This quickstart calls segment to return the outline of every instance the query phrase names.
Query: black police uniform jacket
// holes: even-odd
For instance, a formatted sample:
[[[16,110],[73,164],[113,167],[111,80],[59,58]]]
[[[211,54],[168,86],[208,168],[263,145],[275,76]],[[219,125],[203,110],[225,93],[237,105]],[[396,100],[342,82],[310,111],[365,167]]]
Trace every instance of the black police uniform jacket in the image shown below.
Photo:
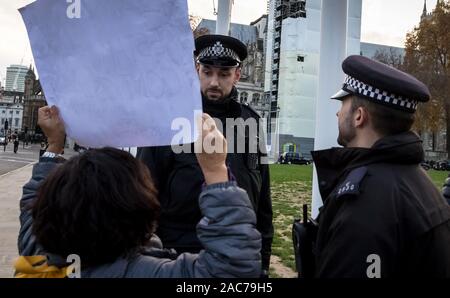
[[[423,160],[424,154],[420,139],[412,131],[383,138],[377,142],[370,149],[358,148],[338,148],[312,152],[318,175],[319,187],[322,198],[326,198],[319,214],[319,228],[315,245],[316,263],[316,277],[342,277],[360,278],[375,277],[450,277],[450,207],[419,164]]]
[[[180,252],[197,252],[202,248],[196,234],[196,226],[201,217],[201,213],[198,204],[198,198],[201,192],[204,179],[201,169],[194,153],[181,153],[175,154],[170,146],[152,147],[138,148],[137,158],[141,159],[149,168],[153,179],[158,190],[161,207],[161,212],[158,229],[156,233],[161,239],[165,248],[173,248]],[[268,165],[260,162],[264,154],[260,152],[258,146],[258,153],[228,153],[226,162],[237,182],[240,187],[246,190],[257,215],[257,228],[262,237],[262,269],[268,270],[270,261],[272,238],[273,240],[272,207],[270,192],[270,183]],[[244,121],[250,118],[255,118],[257,122],[260,116],[246,105],[236,102],[237,92],[234,88],[229,98],[217,103],[203,98],[203,106],[204,112],[222,121],[224,134],[226,138],[226,123],[225,118],[237,118],[242,117]],[[246,131],[245,136],[245,144],[249,144],[249,138],[259,138],[255,141],[265,142],[263,136],[251,135]]]

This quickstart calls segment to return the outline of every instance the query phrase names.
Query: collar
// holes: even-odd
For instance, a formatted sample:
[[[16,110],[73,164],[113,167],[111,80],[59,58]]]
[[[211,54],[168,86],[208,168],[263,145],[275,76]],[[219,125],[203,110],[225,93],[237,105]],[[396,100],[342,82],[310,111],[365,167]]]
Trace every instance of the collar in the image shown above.
[[[403,164],[419,164],[424,158],[424,153],[421,139],[413,132],[407,132],[399,134],[387,136],[379,140],[370,148],[334,148],[312,152],[312,156],[316,167],[319,181],[319,187],[323,198],[326,198],[342,177],[346,175],[353,169],[376,163]]]

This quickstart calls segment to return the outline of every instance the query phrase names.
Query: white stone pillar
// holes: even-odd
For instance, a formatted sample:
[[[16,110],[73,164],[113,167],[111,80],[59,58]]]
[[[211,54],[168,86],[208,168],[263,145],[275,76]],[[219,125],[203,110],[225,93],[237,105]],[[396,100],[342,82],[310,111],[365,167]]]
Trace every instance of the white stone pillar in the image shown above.
[[[347,17],[348,5],[347,0],[322,0],[321,21],[321,34],[320,57],[318,95],[316,103],[316,121],[314,150],[320,150],[337,146],[337,139],[338,133],[336,112],[340,109],[340,103],[329,99],[342,85],[344,77],[341,66],[342,62],[346,58],[347,44]],[[314,167],[313,188],[312,217],[316,218],[318,214],[318,209],[322,204],[322,199],[318,187],[318,183],[316,170]]]
[[[234,0],[218,0],[218,12],[216,26],[216,34],[225,35],[229,35],[230,29],[231,17],[232,7]]]

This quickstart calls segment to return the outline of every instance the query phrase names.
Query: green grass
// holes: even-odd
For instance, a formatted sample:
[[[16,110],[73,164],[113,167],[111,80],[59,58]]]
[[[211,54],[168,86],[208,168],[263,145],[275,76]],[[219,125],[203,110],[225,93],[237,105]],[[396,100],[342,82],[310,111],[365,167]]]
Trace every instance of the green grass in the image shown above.
[[[281,263],[295,271],[295,261],[294,257],[291,230],[294,219],[299,218],[302,204],[311,204],[312,172],[312,166],[298,165],[270,165],[271,183],[271,189],[274,219],[273,218],[275,232],[272,247],[272,254],[280,257]],[[277,276],[271,270],[270,274],[272,277]]]
[[[286,165],[274,164],[270,165],[270,169],[271,181],[273,183],[296,181],[311,182],[312,178],[312,165]]]
[[[270,166],[271,184],[275,183],[295,181],[312,182],[312,165],[307,166],[301,165],[284,165],[274,164]],[[428,170],[427,173],[438,188],[442,188],[445,180],[448,176],[449,172],[445,171]]]
[[[275,231],[272,248],[272,253],[280,258],[283,265],[295,270],[295,264],[291,234],[292,223],[294,219],[299,218],[302,204],[311,204],[312,170],[313,166],[297,165],[276,165],[270,165],[271,188],[274,218],[274,227]],[[449,172],[431,170],[427,172],[436,186],[441,189]],[[269,274],[273,277],[278,276],[272,269]]]
[[[438,188],[438,189],[442,189],[444,183],[446,178],[448,177],[449,172],[445,171],[440,171],[430,170],[426,172],[428,173],[428,174],[434,183]]]

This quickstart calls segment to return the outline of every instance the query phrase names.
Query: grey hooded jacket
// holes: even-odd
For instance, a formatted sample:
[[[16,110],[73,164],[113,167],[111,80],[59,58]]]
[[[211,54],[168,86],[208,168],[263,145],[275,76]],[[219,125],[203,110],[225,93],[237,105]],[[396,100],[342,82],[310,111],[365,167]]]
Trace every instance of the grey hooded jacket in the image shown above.
[[[161,277],[165,278],[174,277],[189,278],[193,277],[248,278],[259,277],[261,268],[261,236],[256,227],[256,217],[246,192],[239,188],[234,181],[206,186],[199,198],[199,203],[203,217],[197,226],[198,237],[205,249],[198,254],[183,253],[175,259],[160,257],[166,255],[162,249],[157,247],[152,247],[148,249],[152,254],[140,254],[130,258],[119,258],[112,263],[82,270],[81,277]],[[26,207],[35,200],[37,191],[40,184],[54,167],[58,166],[56,162],[41,162],[34,166],[31,180],[23,188],[23,195],[20,202],[20,220],[21,226],[18,239],[19,254],[23,256],[46,255],[50,265],[58,264],[61,258],[46,254],[40,245],[36,241],[32,233],[32,220],[31,209]]]

